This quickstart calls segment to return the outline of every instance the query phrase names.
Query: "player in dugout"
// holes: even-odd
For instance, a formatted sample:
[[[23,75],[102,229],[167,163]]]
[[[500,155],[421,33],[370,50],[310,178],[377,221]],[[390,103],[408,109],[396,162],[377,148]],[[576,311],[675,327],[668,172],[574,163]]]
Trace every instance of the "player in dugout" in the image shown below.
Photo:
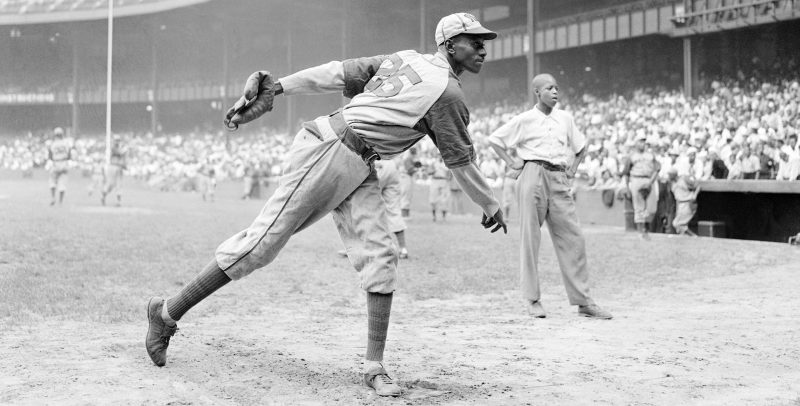
[[[303,70],[274,81],[268,72],[260,71],[250,75],[243,95],[226,114],[226,125],[233,128],[251,121],[271,110],[274,95],[285,96],[339,92],[352,99],[341,110],[305,123],[296,136],[288,154],[280,184],[251,225],[219,245],[210,263],[180,291],[168,298],[152,297],[147,305],[148,327],[145,344],[149,357],[158,366],[165,365],[169,341],[177,329],[176,324],[189,309],[232,280],[237,280],[271,263],[292,235],[306,228],[331,212],[351,262],[360,277],[361,288],[367,292],[367,342],[364,366],[364,383],[381,396],[398,396],[402,389],[388,374],[383,364],[392,300],[395,289],[398,252],[387,224],[386,214],[373,161],[398,156],[426,136],[430,137],[465,192],[483,211],[482,226],[494,232],[507,229],[500,206],[476,164],[476,156],[468,129],[469,115],[459,77],[465,70],[476,74],[481,70],[486,54],[483,41],[496,38],[497,34],[485,28],[469,13],[455,13],[442,18],[436,27],[435,36],[438,52],[424,55],[410,49],[387,55],[335,61]]]

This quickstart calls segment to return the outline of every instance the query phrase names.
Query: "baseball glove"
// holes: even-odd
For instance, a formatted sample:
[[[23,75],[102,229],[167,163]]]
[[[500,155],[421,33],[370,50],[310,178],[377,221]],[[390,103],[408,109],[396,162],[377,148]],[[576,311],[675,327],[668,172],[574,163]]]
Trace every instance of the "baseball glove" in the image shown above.
[[[267,112],[272,111],[275,92],[275,83],[271,74],[267,71],[257,71],[250,75],[245,85],[242,97],[227,111],[224,122],[225,126],[234,132],[240,124],[244,124],[254,120]]]
[[[651,186],[648,185],[648,186],[641,187],[638,191],[638,192],[641,196],[643,199],[647,199],[649,196],[651,192]]]

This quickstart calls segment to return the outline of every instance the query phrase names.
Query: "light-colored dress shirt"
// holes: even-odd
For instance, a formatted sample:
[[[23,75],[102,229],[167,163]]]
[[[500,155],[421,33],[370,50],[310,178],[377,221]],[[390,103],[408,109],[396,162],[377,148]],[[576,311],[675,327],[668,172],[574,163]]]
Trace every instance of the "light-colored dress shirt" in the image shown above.
[[[555,165],[570,165],[576,156],[584,147],[586,143],[585,137],[577,128],[571,114],[565,111],[554,109],[548,116],[536,107],[516,116],[492,133],[489,137],[489,142],[504,149],[516,148],[518,156],[524,160],[543,160]]]

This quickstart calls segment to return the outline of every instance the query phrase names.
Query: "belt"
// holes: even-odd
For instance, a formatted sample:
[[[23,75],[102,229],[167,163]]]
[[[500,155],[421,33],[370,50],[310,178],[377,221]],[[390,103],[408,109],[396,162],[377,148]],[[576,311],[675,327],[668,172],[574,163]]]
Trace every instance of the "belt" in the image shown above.
[[[349,127],[343,118],[341,111],[337,111],[329,116],[330,125],[334,131],[341,140],[343,144],[362,158],[367,164],[371,164],[375,160],[381,160],[380,156],[369,146],[368,146],[358,134]]]
[[[534,163],[541,166],[545,169],[549,171],[566,172],[566,170],[565,166],[560,165],[556,165],[546,161],[540,160],[525,160],[526,164],[528,162]]]
[[[650,176],[636,175],[630,175],[630,177],[635,178],[650,178]]]

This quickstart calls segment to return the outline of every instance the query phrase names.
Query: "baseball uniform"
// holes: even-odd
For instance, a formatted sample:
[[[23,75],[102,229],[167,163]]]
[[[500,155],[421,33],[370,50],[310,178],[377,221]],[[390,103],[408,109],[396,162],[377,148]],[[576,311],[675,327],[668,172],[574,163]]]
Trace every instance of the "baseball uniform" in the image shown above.
[[[335,61],[301,71],[279,80],[286,96],[341,91],[352,99],[342,110],[306,123],[296,136],[287,156],[286,167],[278,187],[251,226],[231,237],[218,247],[215,256],[219,267],[232,279],[236,280],[271,262],[292,234],[304,229],[331,211],[353,266],[360,275],[361,287],[368,292],[389,293],[395,291],[397,252],[392,239],[376,172],[372,163],[374,159],[391,159],[411,147],[427,134],[438,148],[445,164],[452,170],[467,194],[489,217],[499,210],[499,205],[475,164],[475,154],[467,128],[469,117],[458,77],[443,54],[424,55],[410,49],[390,55]]]
[[[51,162],[49,182],[50,188],[62,192],[66,191],[68,175],[69,163],[71,156],[72,147],[70,142],[64,138],[56,138],[50,145],[48,149],[48,157]]]
[[[656,212],[658,199],[658,192],[656,184],[651,181],[654,174],[657,169],[657,164],[655,156],[649,151],[640,152],[636,151],[630,155],[629,188],[631,192],[634,210],[634,223],[647,223]],[[650,191],[643,194],[643,190]]]
[[[105,181],[101,198],[101,202],[105,205],[105,199],[107,195],[116,190],[117,202],[118,206],[121,201],[123,172],[127,165],[125,149],[117,142],[115,142],[111,149],[110,161],[106,166],[104,176]]]

